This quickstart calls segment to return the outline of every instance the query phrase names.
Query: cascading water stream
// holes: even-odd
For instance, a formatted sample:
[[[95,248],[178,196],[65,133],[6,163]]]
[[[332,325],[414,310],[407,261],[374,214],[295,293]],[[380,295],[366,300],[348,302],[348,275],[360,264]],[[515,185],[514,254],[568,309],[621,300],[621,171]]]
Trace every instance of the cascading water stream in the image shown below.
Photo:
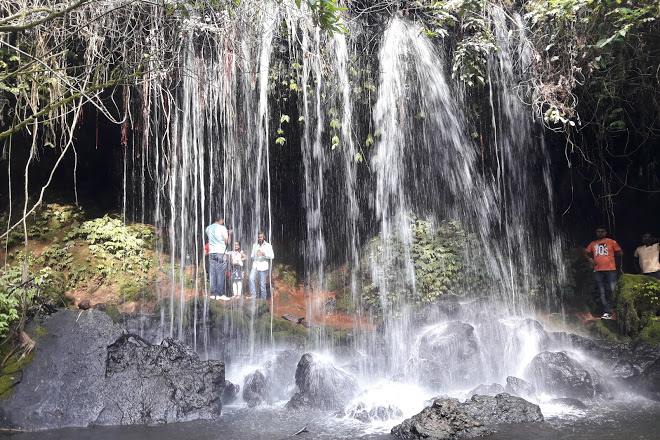
[[[306,315],[320,330],[313,345],[319,349],[327,345],[324,323],[328,265],[346,263],[352,299],[359,299],[358,273],[367,271],[378,288],[389,355],[383,372],[406,369],[412,308],[404,301],[392,305],[390,295],[407,288],[417,295],[411,220],[417,216],[434,222],[457,221],[467,230],[476,234],[478,247],[468,250],[468,261],[477,254],[486,267],[472,269],[487,272],[493,282],[483,286],[484,294],[496,295],[512,313],[525,313],[530,307],[519,291],[529,292],[541,282],[539,273],[556,272],[559,251],[551,217],[546,214],[552,206],[549,170],[538,129],[519,97],[518,79],[529,60],[523,35],[512,37],[511,24],[496,8],[490,13],[503,51],[491,57],[489,73],[493,82],[491,105],[492,128],[484,136],[491,139],[494,174],[486,173],[477,145],[469,136],[468,121],[462,110],[468,106],[463,87],[450,79],[439,42],[422,35],[418,25],[399,18],[391,19],[379,45],[377,98],[372,110],[375,146],[371,151],[358,150],[356,136],[362,116],[353,112],[359,105],[355,82],[365,79],[349,75],[349,69],[365,67],[356,61],[361,47],[341,34],[328,39],[289,8],[273,6],[234,26],[217,17],[202,23],[189,19],[180,50],[180,75],[172,96],[154,89],[142,112],[152,113],[144,140],[161,145],[147,162],[151,168],[145,173],[143,162],[135,162],[134,181],[152,174],[156,225],[165,238],[169,279],[160,286],[162,334],[188,340],[208,357],[217,351],[214,335],[209,335],[209,312],[202,247],[205,227],[221,211],[248,253],[256,232],[264,231],[273,242],[271,178],[272,123],[284,113],[271,103],[273,94],[272,73],[282,51],[289,54],[288,64],[300,62],[297,76],[301,158],[305,236],[303,255],[308,294]],[[268,342],[255,329],[255,305],[246,331],[229,343],[235,356],[247,356],[251,363]],[[370,267],[361,267],[360,250],[365,231],[372,236],[379,231],[383,251]],[[549,249],[543,249],[527,231],[544,226],[553,242]],[[377,341],[369,337],[355,341],[358,351],[373,351]],[[403,268],[403,278],[393,281],[386,276],[392,265]],[[279,35],[281,22],[287,23],[286,50]],[[550,260],[551,270],[539,270],[538,259]],[[533,197],[520,197],[520,188],[533,188]],[[360,177],[360,168],[369,170],[371,183]],[[543,175],[542,184],[534,186],[533,175]],[[231,332],[240,324],[232,314]],[[403,250],[396,254],[394,242]],[[193,307],[185,305],[193,297]]]
[[[227,23],[189,23],[180,48],[180,76],[170,95],[153,92],[152,137],[161,147],[146,161],[152,168],[134,173],[134,180],[153,174],[156,227],[163,231],[168,279],[161,284],[161,333],[191,342],[204,357],[225,359],[232,374],[247,374],[273,355],[273,335],[263,333],[259,318],[262,314],[256,301],[247,306],[248,320],[241,306],[232,304],[223,309],[228,319],[219,320],[217,308],[209,305],[202,251],[205,227],[221,211],[247,253],[257,232],[266,232],[279,257],[272,216],[272,166],[283,151],[273,143],[275,125],[299,114],[298,135],[289,133],[283,148],[299,148],[302,208],[304,228],[303,257],[307,292],[306,317],[312,325],[305,349],[333,353],[333,341],[325,325],[329,269],[345,263],[352,299],[360,299],[360,273],[369,273],[379,293],[383,324],[379,332],[360,332],[352,346],[364,358],[354,367],[366,385],[379,378],[403,375],[410,385],[459,392],[484,382],[503,382],[508,374],[519,374],[541,346],[535,336],[522,336],[528,329],[520,318],[531,309],[526,295],[542,281],[550,291],[558,276],[543,278],[543,274],[557,271],[560,252],[550,212],[552,205],[548,159],[543,149],[542,134],[520,97],[529,93],[518,85],[528,59],[523,35],[511,31],[512,23],[495,9],[490,14],[502,51],[490,57],[491,107],[483,115],[492,122],[482,135],[491,149],[484,152],[470,136],[469,119],[464,112],[469,103],[462,85],[451,79],[441,42],[422,35],[420,26],[402,18],[391,19],[378,45],[376,100],[366,115],[359,113],[361,95],[356,90],[364,83],[368,62],[358,60],[363,41],[338,34],[330,40],[291,9],[274,6],[263,14],[217,33]],[[456,323],[444,316],[419,328],[417,283],[411,223],[416,217],[436,223],[452,220],[476,237],[476,246],[467,250],[466,261],[483,261],[483,266],[469,269],[487,273],[491,284],[481,286],[483,295],[498,298],[491,311],[501,307],[513,316],[503,320],[490,318],[487,311],[456,317]],[[286,104],[273,100],[283,71],[287,75],[285,85],[292,90],[290,78],[295,78],[297,98]],[[365,240],[379,235],[382,252],[366,267],[360,253]],[[449,354],[441,363],[427,355],[444,346]],[[545,249],[530,232],[545,228],[544,243],[553,243]],[[427,374],[437,367],[448,371],[445,379],[438,381]],[[393,280],[387,276],[393,265],[401,268],[402,278]],[[368,133],[375,146],[360,147],[359,137]],[[408,300],[397,296],[400,291],[412,292]],[[549,268],[539,268],[539,260],[549,261]],[[279,34],[285,22],[286,38]],[[373,123],[373,131],[360,126]]]

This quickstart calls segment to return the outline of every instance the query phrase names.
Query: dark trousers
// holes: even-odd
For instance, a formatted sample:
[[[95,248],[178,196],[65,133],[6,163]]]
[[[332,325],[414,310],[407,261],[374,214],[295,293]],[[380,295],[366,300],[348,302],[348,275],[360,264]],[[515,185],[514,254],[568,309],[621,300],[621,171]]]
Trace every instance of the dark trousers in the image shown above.
[[[221,296],[225,294],[225,282],[227,266],[227,254],[220,254],[214,253],[209,255],[209,264],[210,286],[210,295],[215,296]]]
[[[594,271],[594,277],[596,282],[600,293],[601,301],[604,307],[606,313],[611,314],[611,310],[606,298],[606,286],[609,286],[610,292],[613,293],[617,283],[617,274],[615,269],[611,271]]]

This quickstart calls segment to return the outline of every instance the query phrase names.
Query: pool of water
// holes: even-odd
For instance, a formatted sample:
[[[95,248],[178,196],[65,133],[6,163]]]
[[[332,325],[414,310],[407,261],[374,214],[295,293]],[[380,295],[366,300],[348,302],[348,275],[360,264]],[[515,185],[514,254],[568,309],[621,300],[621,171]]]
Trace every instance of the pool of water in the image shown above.
[[[389,435],[389,424],[374,425],[366,424],[356,420],[337,417],[331,413],[315,411],[292,412],[280,406],[255,409],[229,406],[221,417],[212,421],[201,421],[155,426],[137,426],[74,428],[28,433],[1,433],[0,437],[15,440],[58,440],[62,439],[79,440],[235,440],[274,440],[292,438],[298,439],[339,440],[360,439],[369,440],[397,438]],[[602,402],[586,410],[573,410],[569,408],[540,404],[546,418],[546,422],[531,424],[501,425],[496,428],[497,432],[486,438],[496,440],[599,440],[606,439],[629,440],[660,440],[660,403],[641,399],[624,402]],[[305,427],[307,432],[294,435]]]

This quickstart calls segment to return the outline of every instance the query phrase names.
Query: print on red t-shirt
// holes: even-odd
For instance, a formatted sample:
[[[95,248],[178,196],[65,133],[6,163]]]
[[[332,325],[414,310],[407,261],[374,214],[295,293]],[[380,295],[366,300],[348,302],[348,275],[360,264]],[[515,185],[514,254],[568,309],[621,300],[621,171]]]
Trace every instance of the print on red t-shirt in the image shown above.
[[[608,238],[597,240],[590,243],[586,249],[586,251],[592,253],[595,263],[594,271],[607,271],[616,270],[615,257],[614,253],[621,250],[621,249],[617,242]]]

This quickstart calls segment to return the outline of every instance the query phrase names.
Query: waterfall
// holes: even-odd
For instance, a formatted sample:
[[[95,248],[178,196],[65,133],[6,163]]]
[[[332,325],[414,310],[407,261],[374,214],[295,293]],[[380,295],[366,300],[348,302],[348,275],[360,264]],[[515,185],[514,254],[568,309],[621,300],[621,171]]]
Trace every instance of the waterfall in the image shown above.
[[[526,316],[534,307],[532,293],[542,289],[551,298],[561,277],[561,240],[553,221],[552,181],[541,125],[533,119],[527,104],[535,91],[524,82],[531,59],[519,16],[512,20],[495,7],[488,13],[501,50],[489,57],[487,98],[479,116],[483,129],[473,128],[472,98],[464,85],[452,78],[444,41],[423,35],[421,25],[403,17],[390,18],[383,32],[372,35],[353,22],[351,35],[324,36],[292,3],[267,3],[247,21],[231,21],[221,14],[193,16],[183,22],[175,69],[169,77],[150,78],[152,87],[143,87],[141,114],[148,116],[141,135],[134,138],[150,156],[127,163],[137,192],[126,215],[153,219],[164,255],[158,288],[161,333],[188,341],[206,357],[226,355],[252,364],[273,346],[273,333],[263,334],[260,304],[227,306],[228,319],[220,330],[212,324],[220,312],[207,296],[204,229],[221,212],[248,254],[257,232],[265,232],[275,249],[276,262],[302,261],[307,321],[311,324],[308,348],[333,351],[327,318],[332,296],[341,294],[359,305],[367,288],[376,294],[375,316],[353,316],[355,329],[370,319],[383,322],[382,332],[357,333],[352,343],[359,352],[374,355],[385,346],[384,362],[361,366],[363,372],[415,372],[411,334],[420,306],[429,300],[420,291],[413,225],[422,220],[432,228],[450,226],[465,236],[465,272],[482,281],[439,294],[468,294],[496,299],[493,303],[511,316]],[[341,292],[333,292],[327,277],[342,270],[346,276]],[[145,204],[153,208],[150,214],[143,214]],[[478,365],[488,365],[488,355]],[[477,377],[491,377],[481,370]]]

